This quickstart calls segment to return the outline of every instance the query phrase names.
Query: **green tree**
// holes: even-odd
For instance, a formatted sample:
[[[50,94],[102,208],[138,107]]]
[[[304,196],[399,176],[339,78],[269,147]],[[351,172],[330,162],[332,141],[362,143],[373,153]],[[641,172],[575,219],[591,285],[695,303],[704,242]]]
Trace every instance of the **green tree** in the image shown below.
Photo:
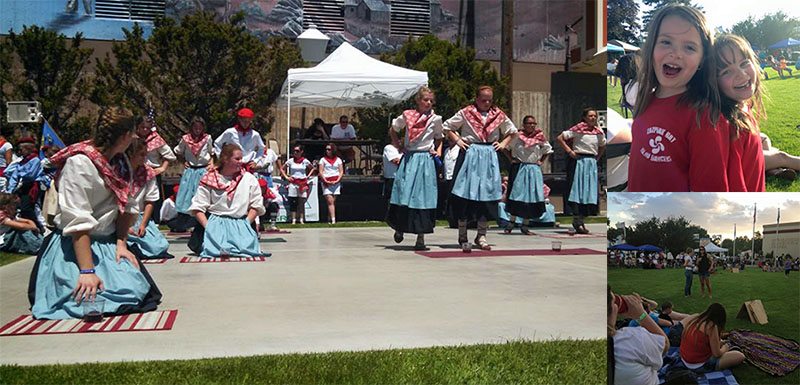
[[[410,39],[394,54],[383,54],[380,60],[403,67],[428,72],[429,85],[435,93],[436,103],[433,109],[446,120],[461,108],[473,102],[476,88],[482,85],[488,85],[494,88],[495,104],[502,108],[508,108],[509,102],[506,98],[507,78],[501,78],[488,61],[475,61],[475,51],[436,37],[432,35],[426,35],[418,39]],[[417,105],[412,98],[405,102],[392,107],[368,108],[358,108],[356,114],[360,124],[360,131],[362,136],[386,141],[388,137],[388,126],[387,117],[397,117],[404,109],[413,108]]]
[[[235,123],[235,111],[246,106],[256,112],[255,124],[261,133],[269,132],[274,119],[269,108],[278,96],[288,69],[304,65],[298,46],[284,38],[272,38],[265,44],[250,33],[241,22],[245,15],[239,12],[227,22],[216,22],[213,13],[199,12],[185,16],[180,22],[170,18],[156,19],[151,37],[145,39],[141,28],[136,24],[131,31],[124,28],[125,40],[114,43],[111,54],[96,62],[98,78],[92,97],[93,101],[102,106],[119,104],[127,106],[139,114],[143,114],[152,106],[155,112],[157,125],[162,128],[162,135],[169,140],[174,140],[188,130],[188,124],[193,116],[201,116],[207,123],[208,132],[215,136]]]
[[[608,24],[607,37],[609,41],[615,39],[638,45],[638,36],[640,28],[637,19],[639,8],[638,4],[633,0],[609,0],[607,7],[607,26]]]
[[[88,118],[79,116],[79,109],[89,96],[91,79],[84,68],[94,50],[80,47],[83,41],[82,35],[78,32],[70,41],[65,35],[36,26],[24,26],[22,32],[18,34],[11,30],[8,35],[7,44],[3,44],[0,66],[4,68],[2,77],[3,85],[3,111],[5,115],[5,102],[13,99],[39,101],[45,119],[57,130],[64,140],[71,141],[79,137],[84,130]],[[21,64],[21,74],[16,76],[8,70],[14,60]],[[38,125],[33,131],[40,132]]]
[[[792,36],[800,26],[800,18],[794,18],[789,16],[782,11],[779,11],[773,14],[768,14],[757,20],[752,16],[736,24],[731,28],[730,32],[744,37],[753,45],[763,49],[777,42]]]

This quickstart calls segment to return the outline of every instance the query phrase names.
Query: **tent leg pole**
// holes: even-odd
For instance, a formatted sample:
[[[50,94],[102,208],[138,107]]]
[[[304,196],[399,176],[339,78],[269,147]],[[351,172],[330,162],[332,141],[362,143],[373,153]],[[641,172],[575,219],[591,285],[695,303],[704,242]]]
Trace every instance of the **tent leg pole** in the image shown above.
[[[287,154],[287,160],[291,153],[291,134],[290,130],[291,124],[290,126],[291,112],[291,80],[290,76],[287,76]]]

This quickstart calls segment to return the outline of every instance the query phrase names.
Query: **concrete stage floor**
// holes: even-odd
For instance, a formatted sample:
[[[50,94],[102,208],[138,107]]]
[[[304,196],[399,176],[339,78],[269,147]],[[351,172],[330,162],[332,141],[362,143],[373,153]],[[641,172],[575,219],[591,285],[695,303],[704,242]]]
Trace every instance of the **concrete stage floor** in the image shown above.
[[[563,248],[588,248],[601,252],[594,255],[523,256],[432,259],[413,253],[414,235],[409,235],[401,245],[394,244],[390,227],[363,228],[293,229],[290,234],[262,235],[262,239],[281,238],[287,242],[262,242],[262,250],[274,253],[266,262],[224,263],[178,263],[180,258],[189,254],[185,241],[171,236],[170,252],[177,257],[162,264],[146,265],[165,296],[159,309],[179,309],[173,330],[112,333],[94,333],[0,337],[0,363],[27,365],[61,363],[186,359],[302,352],[320,352],[403,348],[504,342],[508,340],[599,339],[606,337],[604,325],[606,281],[605,224],[587,225],[596,237],[555,239],[541,236],[503,235],[499,228],[490,229],[488,238],[494,249],[549,249],[553,240],[563,241]],[[23,314],[28,314],[27,283],[35,257],[0,267],[0,321],[3,325]],[[439,228],[425,238],[432,251],[456,251],[456,229]],[[536,233],[554,236],[567,230],[563,229],[534,229]]]

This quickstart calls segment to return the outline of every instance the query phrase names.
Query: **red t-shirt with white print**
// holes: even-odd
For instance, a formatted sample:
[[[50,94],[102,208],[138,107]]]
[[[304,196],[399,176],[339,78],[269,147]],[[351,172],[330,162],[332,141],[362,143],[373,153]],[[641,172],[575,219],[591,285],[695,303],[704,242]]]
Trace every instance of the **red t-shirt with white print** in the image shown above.
[[[760,135],[760,131],[756,127],[756,133],[752,133],[745,131],[739,133],[739,137],[731,143],[728,165],[728,177],[729,191],[742,192],[765,192],[765,162],[763,154]]]
[[[709,119],[701,119],[701,127],[697,127],[695,110],[687,106],[678,104],[681,94],[665,98],[653,98],[645,111],[635,118],[632,125],[632,140],[629,169],[628,191],[637,192],[704,191],[713,192],[728,192],[727,172],[730,144],[729,130],[725,119],[720,116],[717,127],[712,127]]]

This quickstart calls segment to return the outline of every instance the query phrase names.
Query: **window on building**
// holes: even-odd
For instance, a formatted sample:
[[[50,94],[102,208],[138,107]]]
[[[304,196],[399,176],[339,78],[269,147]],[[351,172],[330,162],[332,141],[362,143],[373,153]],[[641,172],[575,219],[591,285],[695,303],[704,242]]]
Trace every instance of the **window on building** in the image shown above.
[[[303,29],[308,29],[311,25],[315,25],[321,32],[326,33],[344,32],[344,19],[343,12],[344,0],[303,0]]]
[[[401,36],[420,36],[430,33],[430,18],[431,20],[430,0],[386,0],[387,5],[391,4],[390,34]]]
[[[165,15],[165,0],[95,0],[94,11],[94,17],[99,18],[136,21],[153,21],[156,17]]]

